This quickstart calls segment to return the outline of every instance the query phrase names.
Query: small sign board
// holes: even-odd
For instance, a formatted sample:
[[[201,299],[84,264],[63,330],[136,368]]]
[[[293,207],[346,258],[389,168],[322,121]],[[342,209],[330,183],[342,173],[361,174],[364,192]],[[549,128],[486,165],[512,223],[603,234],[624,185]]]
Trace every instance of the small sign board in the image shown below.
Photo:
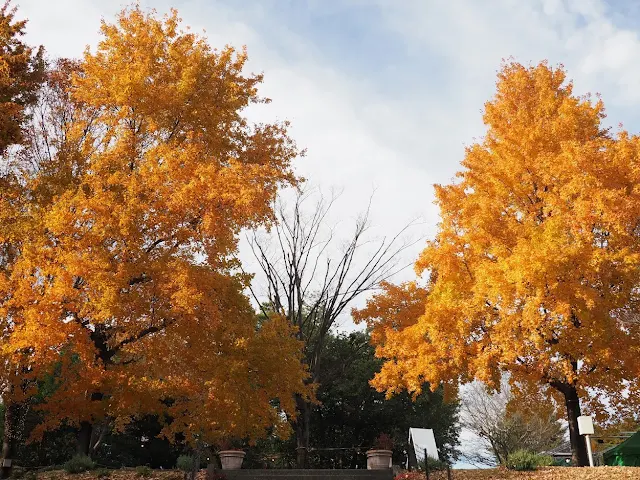
[[[580,435],[594,435],[594,428],[591,416],[578,416],[578,429]]]
[[[419,462],[423,461],[425,456],[425,449],[427,455],[437,460],[439,459],[438,451],[434,435],[432,429],[414,428],[409,428],[409,445],[407,462],[408,466],[417,467]]]
[[[8,468],[12,466],[12,459],[2,459],[2,467],[6,467]]]

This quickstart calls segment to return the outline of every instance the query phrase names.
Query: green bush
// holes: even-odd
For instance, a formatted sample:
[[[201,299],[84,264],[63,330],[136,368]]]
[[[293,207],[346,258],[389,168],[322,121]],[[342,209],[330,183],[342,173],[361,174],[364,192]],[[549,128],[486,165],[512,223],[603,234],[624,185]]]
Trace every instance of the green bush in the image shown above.
[[[36,471],[32,470],[28,470],[30,471],[26,471],[23,477],[24,480],[37,480],[37,475]]]
[[[106,479],[110,478],[111,474],[110,470],[106,468],[100,468],[95,471],[97,478],[102,479]]]
[[[441,471],[446,470],[447,466],[446,462],[441,460],[437,460],[431,457],[427,457],[427,464],[430,471]],[[423,472],[425,471],[425,464],[424,460],[418,461],[418,469]]]
[[[189,472],[193,471],[195,465],[195,461],[194,457],[187,455],[182,455],[177,458],[176,467],[180,470],[185,472]]]
[[[150,467],[146,466],[138,466],[135,468],[136,474],[139,477],[144,477],[144,478],[152,476],[153,471]]]
[[[532,452],[524,450],[517,450],[517,451],[507,456],[506,467],[511,470],[522,471],[531,471],[536,469],[541,463],[542,456]]]
[[[84,472],[95,468],[95,464],[91,458],[85,455],[80,454],[74,456],[63,465],[64,470],[68,473],[75,474]]]
[[[554,458],[550,455],[537,455],[538,459],[538,467],[545,467],[554,466],[556,462],[555,462]]]

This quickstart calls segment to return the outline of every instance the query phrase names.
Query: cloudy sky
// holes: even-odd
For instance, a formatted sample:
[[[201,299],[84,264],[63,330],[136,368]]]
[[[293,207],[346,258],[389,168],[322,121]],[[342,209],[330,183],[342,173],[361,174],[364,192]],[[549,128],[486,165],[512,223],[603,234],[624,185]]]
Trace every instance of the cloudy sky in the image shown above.
[[[372,223],[378,236],[391,234],[416,216],[425,220],[416,235],[433,236],[439,215],[433,203],[433,184],[450,182],[458,167],[466,146],[485,133],[481,118],[482,104],[493,96],[496,74],[503,60],[512,57],[524,64],[546,59],[553,64],[562,63],[575,83],[576,93],[602,93],[612,126],[622,122],[630,131],[640,130],[640,61],[640,39],[636,32],[640,18],[640,5],[627,0],[164,0],[142,0],[141,5],[165,13],[173,6],[195,31],[204,31],[213,46],[248,46],[250,70],[266,74],[262,93],[274,102],[256,114],[261,119],[287,119],[293,121],[292,136],[309,154],[298,162],[297,170],[315,186],[343,188],[335,220],[348,224],[364,207],[375,189]],[[79,57],[86,46],[96,45],[100,19],[112,20],[118,11],[130,4],[116,0],[16,0],[22,15],[29,18],[28,37],[31,42],[45,45],[51,56]],[[407,261],[416,257],[420,246],[407,253]],[[409,268],[399,279],[413,275]]]
[[[578,93],[602,93],[612,126],[622,123],[633,132],[640,131],[640,39],[637,32],[640,21],[640,5],[630,0],[187,0],[143,0],[140,5],[165,12],[171,7],[177,8],[185,24],[197,31],[205,30],[212,46],[247,46],[250,57],[249,69],[266,74],[262,93],[274,102],[257,114],[265,119],[290,119],[293,124],[292,135],[309,154],[298,162],[297,170],[315,186],[344,188],[338,211],[339,220],[347,222],[365,207],[371,192],[375,189],[373,222],[379,235],[393,232],[417,215],[425,219],[420,234],[433,235],[438,219],[433,202],[433,183],[449,183],[458,168],[466,146],[485,133],[480,114],[484,103],[493,95],[496,73],[503,59],[512,57],[524,64],[544,60],[565,65]],[[16,0],[21,16],[29,17],[28,40],[45,46],[51,56],[79,57],[86,46],[96,45],[100,18],[110,21],[127,3],[111,0]],[[417,255],[418,246],[408,256]]]

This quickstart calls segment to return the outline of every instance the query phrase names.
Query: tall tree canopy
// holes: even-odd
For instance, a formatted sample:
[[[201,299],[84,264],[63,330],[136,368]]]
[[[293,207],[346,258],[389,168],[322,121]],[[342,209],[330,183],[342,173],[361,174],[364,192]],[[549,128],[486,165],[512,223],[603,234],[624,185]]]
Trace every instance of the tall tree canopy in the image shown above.
[[[376,387],[393,392],[402,387],[417,392],[425,380],[433,385],[478,379],[496,387],[503,372],[509,372],[514,382],[548,385],[565,402],[575,463],[584,465],[587,461],[584,441],[578,437],[577,418],[583,407],[603,422],[611,410],[623,409],[639,397],[640,323],[637,316],[640,264],[640,139],[621,130],[616,136],[603,127],[604,103],[575,95],[562,67],[553,69],[545,63],[530,67],[508,62],[498,75],[496,96],[484,106],[484,121],[488,128],[485,139],[468,147],[455,183],[435,187],[441,218],[436,238],[428,243],[416,265],[417,274],[429,274],[425,289],[389,286],[386,292],[372,299],[359,318],[369,320],[377,331],[378,355],[388,359],[375,381]]]
[[[213,50],[203,37],[181,30],[175,10],[162,18],[135,7],[120,14],[114,24],[102,22],[102,38],[95,51],[87,50],[81,62],[60,62],[41,95],[28,145],[14,160],[0,192],[0,244],[3,248],[0,275],[0,316],[5,337],[2,348],[5,364],[12,367],[5,377],[14,380],[13,399],[31,394],[29,379],[43,378],[56,365],[64,379],[45,402],[48,429],[65,422],[81,426],[81,450],[88,451],[92,424],[108,419],[120,427],[136,415],[153,414],[166,421],[164,434],[184,433],[190,439],[216,440],[223,436],[258,436],[264,428],[281,423],[282,412],[294,413],[293,395],[305,392],[299,342],[293,337],[288,323],[277,315],[260,322],[243,292],[251,278],[238,272],[237,237],[241,229],[269,223],[273,218],[271,206],[279,186],[297,184],[290,163],[298,153],[284,123],[251,125],[243,115],[246,106],[269,102],[257,94],[262,77],[242,73],[248,56],[231,48]]]
[[[35,49],[25,44],[20,38],[25,34],[26,20],[16,21],[16,8],[11,8],[10,1],[6,0],[0,10],[0,154],[4,154],[9,146],[22,142],[22,125],[26,118],[25,110],[36,102],[38,89],[43,80],[44,74],[43,48]]]
[[[0,221],[0,225],[13,223],[15,203],[20,196],[15,180],[11,173],[6,154],[24,141],[23,129],[28,118],[30,110],[37,101],[37,93],[44,78],[43,48],[34,49],[23,42],[21,38],[25,32],[26,20],[16,20],[16,11],[7,0],[0,8],[0,156]],[[8,364],[0,353],[0,389],[7,408],[3,431],[2,458],[11,458],[13,454],[13,447],[18,434],[16,420],[20,409],[15,405],[7,405],[7,399],[12,393],[12,383],[7,381]],[[15,257],[16,251],[14,242],[4,232],[0,232],[0,285],[5,270]],[[4,479],[9,473],[9,469],[3,465],[0,475]],[[7,329],[3,327],[1,335],[4,342]],[[2,293],[0,293],[0,302],[2,302]]]

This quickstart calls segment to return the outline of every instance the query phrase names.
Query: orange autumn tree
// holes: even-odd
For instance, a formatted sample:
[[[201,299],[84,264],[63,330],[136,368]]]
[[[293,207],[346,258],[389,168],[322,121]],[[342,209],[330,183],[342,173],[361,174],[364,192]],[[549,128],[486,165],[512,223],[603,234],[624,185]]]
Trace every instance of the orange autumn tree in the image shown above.
[[[256,438],[273,426],[285,428],[284,417],[295,413],[294,394],[305,394],[299,347],[284,319],[277,316],[259,321],[244,292],[251,278],[238,272],[236,256],[240,229],[269,224],[274,217],[270,207],[280,186],[298,183],[290,164],[298,152],[283,123],[252,125],[242,114],[248,105],[269,103],[257,93],[263,76],[242,74],[248,56],[229,47],[214,51],[203,37],[180,30],[176,11],[162,18],[136,7],[121,13],[114,24],[102,22],[102,38],[95,52],[87,50],[81,62],[60,62],[42,93],[35,127],[29,130],[30,144],[14,161],[16,197],[11,200],[13,216],[2,226],[18,252],[0,280],[0,313],[7,333],[2,352],[7,364],[19,366],[14,377],[24,398],[33,393],[33,381],[57,371],[57,387],[43,405],[46,421],[39,431],[66,423],[79,426],[79,452],[91,452],[93,424],[108,421],[117,428],[139,415],[156,414],[165,421],[164,435],[184,434],[188,442],[214,442],[225,437]]]
[[[43,81],[44,65],[43,57],[44,53],[42,47],[35,49],[25,44],[21,38],[25,33],[26,20],[16,20],[16,8],[12,8],[8,0],[0,8],[0,154],[4,155],[8,147],[22,142],[22,124],[26,120],[25,110],[36,102],[38,88]]]
[[[37,100],[37,93],[44,78],[43,48],[34,49],[23,42],[21,38],[25,33],[26,20],[16,20],[16,11],[7,0],[0,8],[0,226],[0,293],[7,270],[12,264],[18,252],[10,228],[16,218],[16,207],[21,194],[19,182],[11,170],[9,163],[9,152],[15,151],[24,140],[23,128],[28,119],[30,111]],[[13,370],[0,353],[0,390],[5,409],[1,458],[12,458],[14,444],[12,440],[17,434],[17,418],[20,410],[11,402],[12,389],[11,374]],[[7,331],[5,319],[0,319],[3,344]],[[3,466],[0,472],[0,478],[8,477],[8,469]]]
[[[640,317],[638,313],[640,266],[640,139],[621,130],[615,137],[603,125],[604,103],[576,96],[562,68],[551,68],[545,63],[530,67],[508,62],[498,75],[496,96],[485,105],[484,121],[488,128],[485,139],[468,147],[455,183],[435,187],[442,218],[435,239],[429,242],[417,261],[416,272],[428,278],[419,314],[395,321],[405,310],[407,301],[417,297],[411,290],[390,286],[355,317],[370,322],[376,332],[378,356],[388,359],[373,384],[392,393],[401,388],[417,392],[424,381],[456,387],[459,381],[479,380],[496,387],[502,374],[508,372],[513,383],[546,386],[565,404],[574,463],[584,466],[587,462],[585,442],[578,435],[577,418],[584,409],[604,423],[612,410],[622,410],[638,399],[640,364]]]

